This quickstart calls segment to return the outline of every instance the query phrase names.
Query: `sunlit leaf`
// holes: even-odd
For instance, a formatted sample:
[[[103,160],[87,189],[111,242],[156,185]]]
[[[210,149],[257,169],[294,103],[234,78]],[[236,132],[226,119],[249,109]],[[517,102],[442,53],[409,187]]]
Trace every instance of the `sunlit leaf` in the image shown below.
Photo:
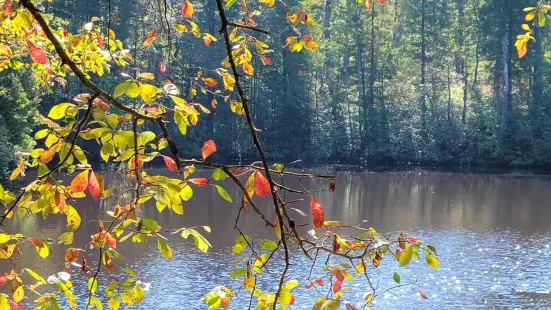
[[[312,197],[310,201],[310,205],[311,209],[313,224],[316,229],[320,229],[323,227],[324,219],[324,210],[321,204],[318,202]]]
[[[87,169],[76,175],[71,182],[71,183],[70,187],[73,192],[82,192],[88,187],[89,175],[89,170]]]
[[[268,196],[271,192],[270,185],[268,181],[264,175],[260,172],[255,170],[254,175],[254,185],[255,193],[259,196],[264,197]]]
[[[216,145],[213,140],[207,140],[209,141],[205,141],[203,146],[202,149],[202,155],[203,161],[209,156],[217,151]]]
[[[193,14],[194,10],[193,6],[189,0],[186,0],[183,5],[182,10],[182,14],[183,14],[185,18],[191,18],[191,17]]]

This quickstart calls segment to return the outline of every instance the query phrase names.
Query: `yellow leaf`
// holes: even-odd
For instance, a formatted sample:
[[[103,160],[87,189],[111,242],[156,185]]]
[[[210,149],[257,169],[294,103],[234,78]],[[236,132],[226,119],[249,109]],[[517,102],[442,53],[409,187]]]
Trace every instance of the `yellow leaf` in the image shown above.
[[[254,69],[252,65],[248,63],[244,63],[242,67],[243,67],[244,74],[245,73],[249,75],[253,75],[254,73]]]
[[[13,294],[13,298],[16,303],[18,303],[23,299],[24,295],[24,291],[23,286],[19,286],[15,291]]]
[[[14,180],[16,178],[20,175],[25,166],[25,162],[23,160],[18,166],[11,174],[10,176],[10,180]]]
[[[542,12],[538,12],[538,23],[539,27],[544,27],[545,25],[546,18],[544,13]]]
[[[526,21],[530,21],[534,19],[535,17],[535,15],[536,11],[530,11],[530,12],[526,14],[525,19]]]

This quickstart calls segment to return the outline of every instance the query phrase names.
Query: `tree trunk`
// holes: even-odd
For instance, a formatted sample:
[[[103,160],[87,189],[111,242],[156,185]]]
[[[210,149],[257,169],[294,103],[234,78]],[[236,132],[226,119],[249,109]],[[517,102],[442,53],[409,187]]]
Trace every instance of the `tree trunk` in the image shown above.
[[[535,40],[536,38],[535,47],[534,75],[533,94],[533,102],[534,106],[540,105],[542,100],[543,87],[542,82],[543,84],[543,69],[542,71],[543,63],[543,52],[542,41],[541,28],[536,25],[535,30]]]
[[[324,38],[326,42],[328,42],[331,36],[330,24],[331,20],[331,8],[332,0],[325,0],[325,5],[324,22],[323,27],[324,25]],[[331,49],[326,49],[325,54],[325,62],[324,66],[327,68],[331,67],[331,62],[329,50]]]
[[[511,92],[509,65],[509,43],[508,32],[506,32],[502,40],[503,62],[503,77],[504,81],[503,94],[503,101],[501,117],[501,133],[503,134],[506,130],[508,114],[509,110],[509,103]]]
[[[421,112],[422,130],[425,131],[426,127],[426,67],[426,49],[425,26],[425,20],[426,0],[421,0],[421,11],[422,9],[421,18],[421,93],[422,91],[421,98]]]
[[[449,124],[451,125],[451,85],[450,70],[450,66],[448,63],[447,70],[447,81],[448,95],[447,114],[447,119]]]

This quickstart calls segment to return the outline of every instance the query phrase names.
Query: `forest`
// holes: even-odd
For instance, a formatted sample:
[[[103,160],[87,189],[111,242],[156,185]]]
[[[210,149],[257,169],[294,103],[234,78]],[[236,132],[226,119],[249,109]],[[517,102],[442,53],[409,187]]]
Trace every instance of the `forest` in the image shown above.
[[[253,64],[258,74],[246,79],[243,84],[250,93],[250,102],[270,160],[287,161],[301,160],[308,164],[330,163],[375,165],[382,164],[413,164],[527,166],[543,166],[551,162],[551,124],[548,88],[548,54],[545,50],[548,34],[544,29],[536,28],[535,37],[541,39],[529,43],[528,48],[533,51],[519,60],[514,43],[524,21],[523,8],[533,3],[529,1],[489,0],[427,0],[419,1],[397,0],[380,5],[368,12],[354,0],[288,1],[288,6],[310,12],[313,35],[320,50],[294,53],[278,47],[264,59],[255,59]],[[210,60],[220,58],[220,41],[205,42],[185,35],[162,21],[158,8],[135,1],[88,1],[84,4],[64,1],[45,3],[48,10],[74,30],[78,30],[81,21],[101,15],[134,54],[132,65],[118,70],[120,74],[132,74],[138,68],[172,80],[187,93],[199,90],[196,100],[208,108],[225,101],[204,88],[195,89],[192,78],[201,70],[216,70],[216,63]],[[9,71],[2,71],[2,130],[17,129],[18,135],[2,135],[1,146],[5,154],[0,165],[6,171],[15,166],[14,151],[29,150],[33,130],[40,121],[29,107],[29,103],[40,101],[38,111],[48,111],[60,97],[68,101],[80,85],[69,80],[67,89],[53,88],[50,94],[40,96],[28,79]],[[188,128],[186,137],[176,141],[185,154],[196,153],[205,137],[212,137],[220,146],[219,159],[234,162],[250,158],[254,151],[244,137],[247,129],[243,121],[233,118],[230,104],[220,104],[205,117],[210,120]],[[271,46],[284,46],[288,27],[275,7],[256,16],[258,22],[274,25],[263,39]],[[215,34],[220,27],[214,0],[195,4],[195,13],[199,26]],[[141,46],[151,29],[156,29],[159,39],[146,50]],[[111,76],[94,79],[111,89],[118,82]],[[177,125],[171,124],[169,130],[178,132]],[[92,156],[91,161],[98,163],[101,158]]]
[[[504,211],[518,209],[516,205],[484,213],[485,199],[500,192],[505,181],[475,183],[466,175],[455,176],[471,193],[476,184],[486,184],[489,190],[471,212],[466,207],[475,200],[460,189],[458,199],[449,199],[456,190],[448,181],[438,194],[437,185],[454,177],[365,174],[364,183],[350,185],[358,178],[334,170],[341,165],[371,166],[402,165],[544,167],[551,162],[551,123],[547,84],[547,15],[551,7],[546,1],[466,0],[321,0],[186,0],[80,1],[2,0],[0,8],[0,136],[0,207],[0,287],[0,310],[19,310],[31,304],[40,309],[83,308],[114,309],[165,300],[166,288],[144,302],[148,290],[178,279],[195,290],[178,290],[195,305],[216,309],[229,307],[283,310],[298,306],[321,310],[364,310],[406,288],[421,302],[439,296],[423,277],[434,280],[441,261],[450,265],[485,254],[482,248],[450,258],[450,244],[463,241],[470,228],[464,218],[471,213],[491,224],[495,213],[510,218]],[[425,231],[411,222],[413,210],[418,218],[443,217],[446,228],[465,227],[442,241],[438,230]],[[390,193],[403,195],[413,209],[404,213],[386,206]],[[171,267],[202,267],[196,280],[170,276]],[[378,214],[400,225],[388,232],[376,230]],[[442,282],[461,292],[460,279],[443,275]],[[369,181],[382,183],[376,197],[364,190]],[[296,169],[300,165],[325,165],[330,169]],[[155,268],[178,257],[158,275]],[[433,196],[446,198],[432,210]],[[500,246],[511,251],[511,243],[501,238]],[[517,220],[527,225],[527,209]],[[446,249],[437,253],[432,238]],[[213,263],[222,267],[220,274],[210,269]],[[48,264],[35,262],[34,258],[47,259]]]

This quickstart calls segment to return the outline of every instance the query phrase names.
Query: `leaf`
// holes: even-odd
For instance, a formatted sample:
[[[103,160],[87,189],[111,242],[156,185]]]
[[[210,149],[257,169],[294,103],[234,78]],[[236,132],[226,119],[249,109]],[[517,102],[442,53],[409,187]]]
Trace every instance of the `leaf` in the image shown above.
[[[13,300],[17,303],[18,303],[23,299],[24,295],[24,291],[23,286],[20,286],[14,291],[13,296]]]
[[[170,260],[172,257],[172,251],[168,244],[164,243],[166,242],[160,238],[157,238],[159,252],[168,260]]]
[[[39,161],[44,164],[46,164],[50,162],[54,157],[57,152],[56,148],[54,147],[51,148],[43,152],[40,156]]]
[[[194,10],[192,5],[190,1],[188,0],[186,0],[182,8],[182,13],[185,18],[191,18],[193,14]]]
[[[106,234],[106,238],[105,240],[108,245],[112,248],[116,248],[116,239],[111,234],[107,232]]]
[[[200,234],[200,233],[193,229],[192,232],[192,234],[194,238],[194,243],[197,248],[201,251],[205,253],[207,253],[209,248],[212,247],[211,245],[205,237]]]
[[[233,279],[239,278],[245,276],[246,272],[246,269],[244,268],[237,268],[231,271],[230,278]]]
[[[155,36],[147,38],[143,43],[143,46],[146,47],[147,47],[151,46],[154,41],[155,41],[156,37]]]
[[[217,181],[221,181],[225,180],[228,176],[222,169],[218,168],[213,173],[211,177],[215,180]]]
[[[243,68],[243,72],[248,75],[254,75],[254,69],[252,65],[248,63],[244,63],[242,67]]]
[[[393,280],[397,283],[399,284],[401,280],[399,274],[395,272],[394,272],[393,276]]]
[[[96,277],[90,277],[87,283],[88,291],[90,291],[92,295],[93,294],[97,291],[98,283]]]
[[[258,242],[264,250],[271,252],[277,249],[279,244],[274,241],[265,239],[260,239]]]
[[[544,27],[545,25],[546,17],[544,13],[540,11],[539,11],[537,15],[538,17],[538,23],[539,27]]]
[[[32,270],[28,268],[23,269],[36,280],[41,283],[45,284],[47,283],[45,279]]]
[[[70,248],[66,250],[66,251],[64,259],[65,259],[65,262],[70,263],[75,262],[78,260],[79,254],[79,250],[75,248]]]
[[[215,144],[213,140],[209,140],[205,142],[202,148],[202,155],[203,161],[209,156],[217,151],[217,149]]]
[[[335,190],[335,185],[336,187],[335,181],[334,179],[330,179],[329,182],[329,190],[330,192],[334,192]]]
[[[25,166],[25,161],[22,161],[18,166],[11,174],[10,177],[10,181],[13,180],[19,176],[23,170]]]
[[[67,109],[74,107],[76,107],[77,106],[71,103],[61,103],[56,105],[51,108],[48,114],[48,117],[54,120],[59,120],[65,117]]]
[[[49,256],[50,250],[47,244],[40,240],[31,237],[30,239],[35,246],[36,248],[36,250],[39,256],[43,258],[47,258]]]
[[[409,245],[408,245],[405,250],[401,251],[399,255],[399,263],[400,267],[402,267],[407,266],[410,262],[413,256],[413,246]]]
[[[171,171],[176,171],[178,170],[176,162],[172,158],[168,156],[162,155],[162,157],[164,161],[167,168]]]
[[[318,202],[312,197],[310,203],[313,222],[314,227],[317,229],[321,229],[323,227],[324,219],[324,211],[322,205]]]
[[[428,297],[420,290],[418,290],[419,296],[424,299],[428,299]]]
[[[93,171],[90,171],[90,174],[88,184],[88,189],[92,197],[96,200],[98,200],[100,196],[102,190],[99,183],[98,179]]]
[[[195,185],[200,186],[204,186],[208,183],[208,179],[204,178],[194,178],[192,179],[188,179],[187,181]]]
[[[427,248],[425,250],[425,254],[426,262],[432,269],[437,270],[439,266],[439,262],[440,263],[438,259],[434,254],[432,251]]]
[[[536,15],[536,11],[534,10],[535,11],[531,11],[526,14],[525,19],[526,21],[530,21],[534,19]]]
[[[36,46],[30,42],[27,42],[27,43],[29,50],[29,54],[32,60],[36,63],[41,64],[45,64],[47,63],[46,54],[42,48]]]
[[[268,196],[271,192],[270,185],[268,181],[261,172],[255,170],[254,175],[254,186],[255,192],[258,196],[263,197],[264,197]]]
[[[211,87],[215,87],[216,86],[218,82],[215,79],[211,78],[204,78],[203,80],[207,85],[207,86]]]
[[[89,170],[87,169],[77,175],[71,182],[70,188],[74,193],[83,192],[88,186],[88,180]]]
[[[243,252],[247,245],[247,242],[250,238],[246,235],[241,234],[235,239],[235,243],[232,249],[232,253],[235,255],[241,254]]]
[[[233,201],[231,195],[223,188],[219,185],[214,185],[216,188],[220,196],[226,200],[231,203],[233,203]]]

